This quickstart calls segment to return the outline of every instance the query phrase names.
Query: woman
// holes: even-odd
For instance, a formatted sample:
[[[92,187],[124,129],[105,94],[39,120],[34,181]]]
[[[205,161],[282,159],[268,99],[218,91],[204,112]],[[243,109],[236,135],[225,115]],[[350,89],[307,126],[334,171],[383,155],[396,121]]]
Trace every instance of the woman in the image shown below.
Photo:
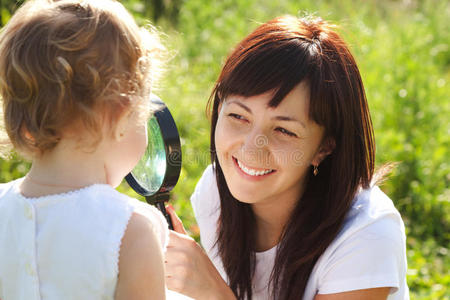
[[[227,59],[212,94],[212,123],[211,142],[212,164],[203,174],[191,199],[206,253],[189,237],[173,232],[166,257],[167,286],[197,299],[340,299],[408,299],[408,288],[405,281],[406,265],[404,225],[392,202],[374,183],[382,174],[374,174],[375,152],[374,134],[362,81],[356,63],[345,43],[330,24],[318,18],[297,18],[286,16],[264,23],[241,42]],[[184,233],[181,223],[170,208],[178,232]]]

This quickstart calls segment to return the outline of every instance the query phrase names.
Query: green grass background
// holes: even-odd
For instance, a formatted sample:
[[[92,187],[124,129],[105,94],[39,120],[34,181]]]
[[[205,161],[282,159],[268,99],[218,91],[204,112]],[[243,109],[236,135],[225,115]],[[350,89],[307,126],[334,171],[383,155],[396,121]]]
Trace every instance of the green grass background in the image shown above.
[[[311,13],[340,25],[340,31],[350,46],[357,60],[365,86],[374,124],[377,144],[377,163],[399,162],[397,167],[382,188],[391,198],[401,213],[406,226],[407,240],[408,273],[407,277],[412,299],[450,299],[449,251],[450,233],[450,126],[449,122],[450,108],[449,36],[450,24],[450,2],[436,0],[368,1],[344,0],[339,1],[309,0],[224,0],[220,1],[202,0],[166,0],[164,12],[155,11],[148,1],[127,0],[122,2],[133,12],[140,24],[145,24],[150,16],[160,16],[156,25],[164,34],[163,40],[172,59],[168,62],[166,72],[157,92],[167,104],[175,119],[182,139],[183,165],[180,179],[172,194],[172,203],[192,235],[198,238],[198,231],[189,201],[189,197],[209,160],[209,125],[205,112],[206,102],[225,58],[232,47],[261,23],[279,15],[288,14],[299,16]],[[5,182],[23,175],[29,166],[14,158],[8,161],[0,161],[0,181]],[[135,195],[124,182],[118,189],[131,195]],[[3,22],[9,17],[8,11],[2,10]]]

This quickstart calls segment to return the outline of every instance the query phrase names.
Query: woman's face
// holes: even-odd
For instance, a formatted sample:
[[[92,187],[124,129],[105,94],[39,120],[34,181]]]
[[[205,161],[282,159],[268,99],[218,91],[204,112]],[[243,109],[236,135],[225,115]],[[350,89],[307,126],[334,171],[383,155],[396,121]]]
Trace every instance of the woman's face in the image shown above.
[[[215,137],[217,156],[228,186],[233,196],[240,201],[252,204],[265,203],[287,199],[295,201],[299,198],[307,173],[310,169],[311,164],[316,165],[326,156],[320,147],[325,129],[308,118],[309,106],[309,86],[305,83],[300,83],[289,93],[277,107],[273,108],[267,106],[273,95],[271,92],[249,97],[231,95],[220,105]]]

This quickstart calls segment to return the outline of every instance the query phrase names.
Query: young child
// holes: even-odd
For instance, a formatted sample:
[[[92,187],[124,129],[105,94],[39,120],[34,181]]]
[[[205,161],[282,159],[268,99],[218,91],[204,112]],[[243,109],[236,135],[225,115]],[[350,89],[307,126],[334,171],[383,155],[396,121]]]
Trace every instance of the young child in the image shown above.
[[[113,0],[33,0],[22,6],[3,29],[0,36],[0,88],[5,129],[15,150],[32,160],[32,167],[24,178],[0,185],[0,300],[67,299],[165,299],[163,254],[168,238],[167,224],[161,214],[153,207],[119,193],[114,189],[139,160],[147,145],[146,122],[150,113],[148,98],[150,91],[150,82],[156,69],[158,55],[163,49],[152,33],[137,26],[132,17],[120,3]]]

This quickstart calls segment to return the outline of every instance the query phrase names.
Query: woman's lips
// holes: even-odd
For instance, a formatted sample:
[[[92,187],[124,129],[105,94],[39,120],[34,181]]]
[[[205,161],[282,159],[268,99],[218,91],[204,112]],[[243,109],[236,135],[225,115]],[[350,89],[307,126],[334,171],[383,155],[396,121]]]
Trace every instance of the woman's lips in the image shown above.
[[[250,167],[245,166],[241,161],[234,157],[232,157],[234,162],[234,164],[240,174],[246,178],[247,178],[255,180],[259,180],[267,177],[276,172],[276,170],[272,169],[254,169]]]

